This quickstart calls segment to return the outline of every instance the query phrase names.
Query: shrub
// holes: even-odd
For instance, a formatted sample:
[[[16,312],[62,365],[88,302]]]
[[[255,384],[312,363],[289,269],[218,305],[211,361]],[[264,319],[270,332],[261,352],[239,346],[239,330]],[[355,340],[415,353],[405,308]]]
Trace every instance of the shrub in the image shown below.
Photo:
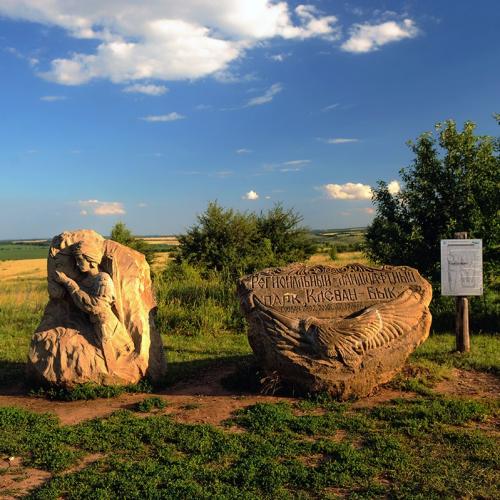
[[[198,216],[198,223],[191,227],[186,234],[179,238],[180,246],[178,261],[183,261],[206,270],[221,272],[228,280],[262,268],[287,264],[296,261],[304,260],[314,252],[315,247],[308,235],[308,231],[299,225],[303,217],[291,209],[286,211],[280,203],[267,212],[259,215],[252,213],[243,213],[222,207],[216,202],[210,202],[205,213]]]

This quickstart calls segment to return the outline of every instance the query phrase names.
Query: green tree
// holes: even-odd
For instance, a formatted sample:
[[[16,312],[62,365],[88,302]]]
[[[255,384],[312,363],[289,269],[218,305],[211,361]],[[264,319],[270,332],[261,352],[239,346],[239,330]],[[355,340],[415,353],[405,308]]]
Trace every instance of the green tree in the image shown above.
[[[303,260],[313,253],[314,247],[307,236],[307,231],[299,225],[303,218],[292,210],[286,210],[279,204],[267,212],[259,215],[252,213],[243,213],[222,207],[216,202],[210,202],[205,212],[198,216],[198,222],[179,238],[180,244],[179,260],[211,270],[227,273],[229,277],[233,278],[260,268],[284,264],[297,260]]]
[[[123,222],[117,222],[113,227],[111,232],[110,239],[133,249],[145,255],[147,263],[151,265],[154,260],[154,253],[149,244],[140,238],[136,238]]]
[[[408,144],[415,155],[412,165],[401,170],[402,187],[399,193],[391,194],[386,183],[379,180],[378,187],[374,189],[373,200],[376,207],[376,217],[366,233],[366,252],[371,259],[382,263],[411,265],[416,268],[435,283],[439,282],[440,239],[453,238],[455,232],[467,231],[470,238],[481,238],[483,242],[486,282],[491,281],[499,260],[500,226],[500,139],[489,136],[475,135],[475,123],[465,122],[462,132],[458,130],[453,120],[436,124],[436,133],[427,132]]]

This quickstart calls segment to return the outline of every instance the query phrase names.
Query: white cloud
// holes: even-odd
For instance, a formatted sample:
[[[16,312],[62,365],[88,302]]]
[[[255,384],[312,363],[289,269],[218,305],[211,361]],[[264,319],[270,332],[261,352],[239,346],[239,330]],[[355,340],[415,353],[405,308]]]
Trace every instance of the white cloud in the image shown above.
[[[88,199],[90,200],[79,201],[78,203],[82,209],[80,213],[83,215],[87,215],[89,210],[95,215],[103,216],[110,215],[122,215],[126,213],[122,202],[114,202],[100,201],[96,199]]]
[[[203,111],[207,110],[212,109],[212,106],[210,105],[204,104],[200,104],[195,106],[195,109],[199,111]]]
[[[257,200],[259,197],[258,193],[253,190],[251,190],[245,194],[242,198],[242,199],[249,200],[254,201],[252,200]]]
[[[413,38],[417,36],[419,31],[412,19],[405,19],[401,22],[393,21],[389,21],[378,24],[355,24],[350,30],[350,37],[340,46],[344,51],[358,53],[364,53],[373,51],[388,43],[398,41],[407,38]]]
[[[331,138],[322,140],[328,144],[339,144],[352,143],[359,142],[359,139],[355,138]]]
[[[327,184],[322,187],[329,198],[344,200],[363,200],[372,198],[372,190],[370,186],[365,184],[348,182],[344,184]]]
[[[336,17],[323,15],[311,5],[300,5],[292,10],[287,1],[261,0],[192,0],[174,1],[152,0],[141,2],[134,0],[87,0],[78,2],[65,0],[1,0],[0,5],[0,16],[62,28],[75,38],[92,39],[97,42],[95,50],[54,59],[49,70],[42,74],[45,78],[65,85],[78,85],[100,77],[118,83],[151,79],[168,80],[197,79],[226,70],[230,63],[244,56],[245,51],[275,37],[300,40],[314,37],[330,40],[338,39],[340,31]]]
[[[236,152],[238,154],[249,154],[253,151],[252,150],[245,148],[239,148],[241,149],[237,149]]]
[[[327,112],[332,110],[338,107],[340,105],[337,103],[326,106],[327,107],[322,108],[322,112]]]
[[[276,53],[278,54],[274,54],[268,55],[268,58],[276,62],[282,62],[287,58],[291,56],[291,53]]]
[[[392,180],[388,185],[388,190],[391,195],[394,195],[400,192],[401,189],[400,186],[399,182],[396,180]]]
[[[282,164],[286,165],[297,166],[302,166],[310,163],[312,161],[308,159],[303,159],[301,160],[295,160],[287,161]]]
[[[281,164],[285,167],[280,168],[281,173],[282,172],[292,172],[301,171],[304,166],[308,165],[311,161],[312,160],[290,160],[292,161],[288,161]]]
[[[40,100],[46,102],[52,102],[66,100],[67,98],[66,96],[56,95],[46,95],[48,96],[44,96],[40,97]]]
[[[220,178],[222,178],[222,179],[233,175],[234,172],[230,170],[223,170],[215,172],[215,175]]]
[[[169,89],[163,85],[145,84],[134,84],[128,86],[123,89],[123,92],[130,93],[140,93],[153,96],[159,96],[165,94]]]
[[[276,95],[284,89],[280,83],[275,83],[261,95],[253,98],[247,102],[246,107],[250,107],[255,106],[262,105],[272,101],[275,95]]]
[[[171,113],[163,115],[150,115],[143,117],[141,117],[141,121],[142,120],[150,122],[168,122],[180,120],[185,118],[185,116],[180,114],[176,112],[171,112]]]

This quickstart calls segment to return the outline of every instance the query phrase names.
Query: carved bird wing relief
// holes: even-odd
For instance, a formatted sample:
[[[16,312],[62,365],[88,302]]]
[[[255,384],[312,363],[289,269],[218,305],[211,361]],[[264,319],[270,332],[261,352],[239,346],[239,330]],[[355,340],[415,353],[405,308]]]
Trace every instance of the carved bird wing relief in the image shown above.
[[[424,306],[421,301],[420,295],[410,290],[405,291],[393,301],[369,307],[357,315],[339,320],[324,320],[312,317],[305,320],[295,319],[271,309],[256,300],[255,305],[260,317],[276,339],[278,347],[288,345],[288,349],[299,348],[312,349],[315,353],[325,358],[336,358],[351,368],[357,367],[361,362],[364,354],[370,350],[387,345],[394,340],[401,337],[418,323]]]

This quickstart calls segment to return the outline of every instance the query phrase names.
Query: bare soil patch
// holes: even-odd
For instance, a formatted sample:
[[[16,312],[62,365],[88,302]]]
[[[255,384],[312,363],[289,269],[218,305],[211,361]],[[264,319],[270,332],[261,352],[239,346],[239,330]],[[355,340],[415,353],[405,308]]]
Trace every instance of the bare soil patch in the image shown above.
[[[189,423],[205,423],[220,426],[234,411],[257,403],[287,401],[291,403],[298,402],[299,398],[230,391],[222,385],[221,380],[235,369],[234,365],[204,372],[198,378],[187,380],[151,394],[124,394],[115,398],[68,402],[64,401],[54,401],[26,395],[26,389],[20,384],[0,394],[0,406],[14,406],[41,413],[48,412],[56,414],[63,424],[71,425],[92,418],[103,417],[121,409],[133,409],[137,403],[148,397],[157,396],[166,400],[168,406],[159,413],[170,414],[177,421]],[[477,399],[494,399],[500,397],[500,379],[492,374],[454,369],[451,377],[436,384],[435,389],[439,394]],[[372,395],[352,403],[352,408],[370,408],[387,402],[396,398],[414,398],[414,393],[400,391],[391,387],[381,386]]]
[[[438,382],[434,388],[438,393],[468,398],[481,399],[495,399],[500,397],[500,378],[493,374],[481,372],[457,369],[453,369],[451,378]]]

